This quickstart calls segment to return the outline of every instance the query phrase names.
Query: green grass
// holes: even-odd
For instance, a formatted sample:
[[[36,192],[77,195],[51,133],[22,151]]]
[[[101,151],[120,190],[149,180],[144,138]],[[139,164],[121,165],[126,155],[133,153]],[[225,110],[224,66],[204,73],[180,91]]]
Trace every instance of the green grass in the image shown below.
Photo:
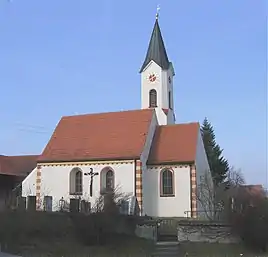
[[[268,253],[264,254],[256,253],[248,251],[250,250],[245,249],[245,247],[239,244],[221,244],[213,243],[215,244],[207,243],[182,243],[181,242],[180,247],[181,256],[187,256],[186,253],[188,253],[188,257],[237,257],[241,255],[239,254],[243,254],[243,257],[253,257],[257,256],[259,257],[263,256],[268,256]]]
[[[9,245],[10,253],[18,254],[24,257],[150,257],[152,252],[153,252],[154,246],[153,242],[133,237],[126,237],[123,239],[121,238],[117,243],[113,242],[109,245],[101,246],[87,247],[77,243],[71,242],[48,242],[44,243],[36,241],[24,246]],[[263,254],[251,252],[247,250],[243,246],[238,244],[196,243],[180,243],[179,247],[180,251],[180,255],[177,257],[182,257],[186,256],[191,257],[240,257],[241,252],[244,257],[261,257],[268,256],[268,254]]]
[[[8,252],[21,255],[27,257],[92,257],[114,257],[112,256],[121,257],[150,257],[154,246],[153,242],[152,242],[134,237],[125,236],[122,240],[122,238],[116,242],[112,242],[110,245],[86,247],[78,243],[70,242],[48,242],[48,240],[45,242],[36,241],[26,245],[20,245],[20,246],[13,244],[14,245],[9,244]]]

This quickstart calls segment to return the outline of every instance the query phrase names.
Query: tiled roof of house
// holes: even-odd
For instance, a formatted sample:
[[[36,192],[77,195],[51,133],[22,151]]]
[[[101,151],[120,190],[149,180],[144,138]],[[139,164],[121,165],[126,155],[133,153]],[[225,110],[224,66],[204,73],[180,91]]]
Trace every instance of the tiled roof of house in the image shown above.
[[[265,196],[265,191],[262,185],[241,185],[241,186],[237,188],[241,189],[239,191],[240,194],[254,196]]]
[[[155,133],[151,150],[149,155],[148,164],[154,164],[177,163],[194,163],[196,156],[196,150],[198,139],[199,127],[199,123],[189,123],[185,124],[170,125],[162,126],[158,126]]]
[[[27,176],[28,172],[29,173],[36,167],[38,155],[32,155],[12,156],[8,156],[0,155],[0,174],[4,175],[23,176],[21,177]]]
[[[146,109],[142,110],[138,110],[82,115],[70,116],[62,117],[51,138],[38,160],[38,162],[82,161],[99,160],[111,160],[122,159],[122,160],[138,158],[142,153],[149,128],[153,116],[154,110],[150,109]]]
[[[168,114],[169,109],[163,108],[162,109],[163,111],[167,116]]]

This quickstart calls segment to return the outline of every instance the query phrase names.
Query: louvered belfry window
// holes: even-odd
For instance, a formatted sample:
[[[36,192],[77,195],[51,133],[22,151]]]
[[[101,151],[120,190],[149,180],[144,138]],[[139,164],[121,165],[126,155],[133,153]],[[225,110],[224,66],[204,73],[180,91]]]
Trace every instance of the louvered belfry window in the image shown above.
[[[155,89],[151,89],[149,93],[149,106],[150,108],[154,108],[157,107],[157,91]]]

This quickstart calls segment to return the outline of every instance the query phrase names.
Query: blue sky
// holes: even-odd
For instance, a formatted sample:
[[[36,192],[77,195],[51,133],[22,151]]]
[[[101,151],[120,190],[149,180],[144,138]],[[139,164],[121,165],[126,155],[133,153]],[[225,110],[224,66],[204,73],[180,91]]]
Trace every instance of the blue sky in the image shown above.
[[[193,0],[182,1],[146,0],[127,1],[119,0],[80,1],[52,0],[0,0],[0,80],[1,90],[0,113],[0,153],[10,155],[40,153],[46,144],[54,128],[61,116],[66,115],[134,109],[140,108],[140,76],[138,72],[144,59],[154,22],[157,3],[161,5],[160,24],[169,57],[173,63],[176,71],[175,84],[175,103],[177,122],[202,121],[206,115],[214,126],[218,142],[224,150],[224,154],[231,164],[242,169],[248,183],[261,183],[266,185],[267,105],[266,64],[267,51],[266,24],[266,8],[265,1],[241,0],[224,0],[220,1],[206,0],[199,1]]]

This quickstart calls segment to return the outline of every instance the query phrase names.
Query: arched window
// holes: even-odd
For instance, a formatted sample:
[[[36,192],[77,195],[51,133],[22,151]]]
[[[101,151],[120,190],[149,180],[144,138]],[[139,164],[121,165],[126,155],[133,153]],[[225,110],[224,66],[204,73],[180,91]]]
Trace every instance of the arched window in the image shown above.
[[[157,107],[157,91],[155,89],[151,89],[149,92],[149,106],[150,108],[154,108]]]
[[[112,189],[114,189],[114,174],[112,170],[108,170],[106,173],[106,188],[107,190]]]
[[[80,170],[76,172],[75,177],[75,191],[77,194],[81,193],[82,195],[82,173]]]
[[[161,185],[161,196],[174,196],[174,181],[173,172],[170,170],[166,169],[162,171],[161,171],[160,175]]]
[[[83,175],[82,171],[78,168],[74,168],[70,173],[70,182],[69,180],[70,188],[70,194],[73,195],[82,195],[83,191]]]
[[[103,168],[100,174],[100,184],[101,192],[104,193],[108,191],[113,190],[115,187],[115,180],[114,171],[109,167]]]

